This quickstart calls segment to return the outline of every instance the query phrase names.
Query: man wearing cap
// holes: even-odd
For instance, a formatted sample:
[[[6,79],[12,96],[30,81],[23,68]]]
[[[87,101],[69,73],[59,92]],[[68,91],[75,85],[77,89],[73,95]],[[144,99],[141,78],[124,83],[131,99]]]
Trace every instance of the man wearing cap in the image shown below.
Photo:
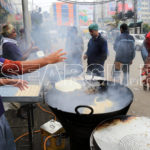
[[[102,76],[103,78],[104,74],[104,65],[106,58],[107,60],[107,55],[108,51],[107,42],[101,35],[98,31],[98,25],[96,24],[92,24],[89,26],[89,30],[90,34],[92,37],[88,43],[88,47],[87,51],[84,56],[84,59],[87,59],[88,69],[87,67],[87,72],[97,76]]]

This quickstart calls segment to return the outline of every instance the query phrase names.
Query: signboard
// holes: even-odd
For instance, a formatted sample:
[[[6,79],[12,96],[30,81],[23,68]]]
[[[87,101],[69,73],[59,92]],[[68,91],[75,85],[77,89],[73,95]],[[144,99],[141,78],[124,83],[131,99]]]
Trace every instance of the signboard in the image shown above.
[[[62,26],[74,26],[76,23],[76,5],[72,4],[65,3],[61,2],[56,2],[53,6],[54,16],[57,23],[57,25]]]
[[[107,7],[108,11],[108,15],[115,15],[116,11],[116,2],[112,2],[108,4]],[[129,10],[133,10],[133,6],[131,2],[127,2],[129,3],[125,3],[125,12],[127,12]],[[123,4],[122,3],[118,3],[118,12],[122,12],[123,10]]]
[[[88,5],[90,6],[86,5],[87,6],[82,5],[79,5],[78,11],[79,19],[79,25],[82,26],[88,26],[93,23],[93,6]]]

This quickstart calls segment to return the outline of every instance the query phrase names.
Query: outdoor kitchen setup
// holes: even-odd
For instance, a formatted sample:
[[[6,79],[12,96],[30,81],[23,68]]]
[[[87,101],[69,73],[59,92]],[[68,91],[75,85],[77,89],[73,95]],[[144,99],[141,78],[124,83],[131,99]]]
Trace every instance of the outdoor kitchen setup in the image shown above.
[[[0,0],[0,150],[150,150],[150,0]]]
[[[115,117],[115,116],[126,115],[133,101],[133,94],[130,89],[124,86],[117,83],[112,82],[100,79],[98,80],[87,80],[84,78],[80,79],[80,76],[75,78],[71,78],[56,82],[53,86],[53,88],[48,91],[46,97],[46,102],[57,118],[65,129],[66,133],[70,138],[70,150],[90,150],[90,137],[93,131],[97,125],[105,120]],[[70,87],[67,89],[68,85]],[[73,90],[71,88],[74,86]]]

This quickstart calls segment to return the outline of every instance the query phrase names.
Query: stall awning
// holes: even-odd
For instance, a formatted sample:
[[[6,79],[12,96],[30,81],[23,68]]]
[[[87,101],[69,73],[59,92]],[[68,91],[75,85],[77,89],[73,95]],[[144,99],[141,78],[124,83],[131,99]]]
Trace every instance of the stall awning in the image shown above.
[[[141,27],[141,26],[143,22],[144,21],[140,21],[136,23],[137,24],[131,23],[129,25],[130,28],[135,27]]]

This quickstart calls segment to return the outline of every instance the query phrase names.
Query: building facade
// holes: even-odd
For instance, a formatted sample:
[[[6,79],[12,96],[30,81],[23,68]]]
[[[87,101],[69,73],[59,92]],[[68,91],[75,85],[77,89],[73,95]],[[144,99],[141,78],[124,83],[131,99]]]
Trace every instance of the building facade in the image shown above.
[[[150,23],[150,0],[137,0],[137,9],[138,19],[144,22],[145,23]]]
[[[114,1],[107,3],[104,2],[107,1],[108,0],[100,0],[105,3],[104,4],[100,4],[96,6],[96,10],[97,22],[102,22],[113,21],[113,18],[112,18],[116,13],[116,9],[118,12],[122,12],[123,10],[123,6],[122,2],[119,2],[117,3]],[[125,3],[125,12],[127,12],[129,10],[133,10],[133,0],[126,0]]]

